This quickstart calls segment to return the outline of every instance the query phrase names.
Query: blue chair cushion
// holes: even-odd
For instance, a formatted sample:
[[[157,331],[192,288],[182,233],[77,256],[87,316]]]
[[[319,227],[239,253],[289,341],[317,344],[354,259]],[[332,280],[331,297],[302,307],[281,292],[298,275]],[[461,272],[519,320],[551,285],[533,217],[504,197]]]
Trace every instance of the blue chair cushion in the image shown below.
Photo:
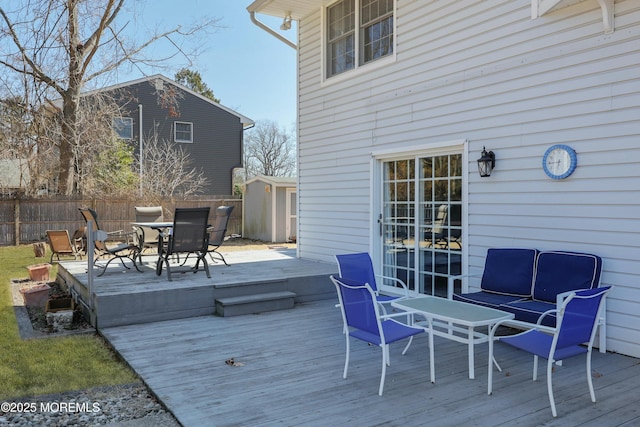
[[[496,248],[490,248],[487,253],[481,284],[482,291],[498,294],[521,297],[527,297],[531,298],[535,265],[538,252],[536,249]]]
[[[487,292],[473,292],[475,293],[461,294],[454,294],[452,299],[459,301],[475,304],[497,309],[500,309],[502,305],[511,303],[522,300],[522,298],[517,296],[499,294]]]
[[[556,309],[556,304],[548,302],[529,300],[521,300],[519,301],[510,302],[497,307],[501,310],[513,313],[518,321],[519,320],[536,324],[541,314],[552,309]],[[555,312],[544,316],[542,323],[544,326],[556,327],[556,316]]]
[[[590,289],[597,288],[600,282],[602,263],[601,258],[593,254],[559,251],[541,251],[538,256],[533,291],[533,300],[555,303],[557,295],[564,292],[582,289]]]

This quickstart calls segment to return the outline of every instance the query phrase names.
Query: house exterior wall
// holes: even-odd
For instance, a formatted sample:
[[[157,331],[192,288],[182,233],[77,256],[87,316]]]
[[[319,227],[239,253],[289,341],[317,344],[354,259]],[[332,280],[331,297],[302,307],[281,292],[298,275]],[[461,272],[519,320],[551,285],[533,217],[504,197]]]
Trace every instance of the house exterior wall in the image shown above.
[[[243,127],[239,117],[181,89],[177,86],[171,85],[175,93],[176,107],[170,108],[171,101],[163,101],[158,95],[163,91],[155,87],[157,81],[164,86],[170,85],[166,80],[151,79],[120,88],[119,97],[126,106],[134,123],[134,143],[137,151],[140,132],[138,103],[143,106],[142,130],[144,151],[144,141],[148,140],[155,128],[159,140],[174,141],[174,125],[176,121],[193,123],[193,143],[176,143],[190,155],[191,167],[202,170],[209,182],[204,194],[228,195],[233,193],[233,169],[242,166]]]
[[[615,33],[604,34],[601,10],[597,1],[581,1],[532,20],[529,0],[430,2],[397,0],[395,60],[362,68],[322,81],[322,14],[320,10],[300,20],[299,28],[298,247],[300,257],[332,262],[335,253],[372,250],[379,206],[375,207],[372,152],[411,150],[441,145],[446,141],[463,141],[467,165],[466,236],[463,254],[466,272],[480,273],[488,247],[529,247],[590,252],[604,257],[602,284],[616,286],[608,301],[608,349],[640,358],[640,177],[638,166],[640,149],[640,6],[636,0],[615,0]],[[550,180],[542,170],[542,155],[553,144],[567,144],[578,152],[578,167],[570,179]],[[490,178],[479,178],[475,162],[484,146],[496,153],[496,168]]]

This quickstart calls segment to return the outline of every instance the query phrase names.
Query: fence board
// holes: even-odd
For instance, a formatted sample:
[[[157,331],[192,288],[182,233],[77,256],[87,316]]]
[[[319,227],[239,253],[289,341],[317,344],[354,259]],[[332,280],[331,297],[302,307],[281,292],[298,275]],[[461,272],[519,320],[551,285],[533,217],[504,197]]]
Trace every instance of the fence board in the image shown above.
[[[123,230],[131,230],[131,224],[135,219],[134,206],[146,206],[150,204],[132,200],[101,200],[77,198],[62,198],[48,199],[39,198],[33,199],[0,200],[0,246],[5,246],[46,240],[46,230],[55,229],[66,229],[72,234],[78,229],[85,226],[84,220],[78,211],[79,207],[90,207],[98,213],[98,220],[101,228],[106,231]],[[215,222],[215,210],[219,205],[235,206],[228,224],[228,234],[242,234],[242,200],[232,196],[200,196],[186,200],[168,200],[161,203],[165,213],[165,220],[172,221],[175,207],[211,207],[210,222]],[[16,204],[18,204],[19,217],[17,220],[19,233],[16,239]]]

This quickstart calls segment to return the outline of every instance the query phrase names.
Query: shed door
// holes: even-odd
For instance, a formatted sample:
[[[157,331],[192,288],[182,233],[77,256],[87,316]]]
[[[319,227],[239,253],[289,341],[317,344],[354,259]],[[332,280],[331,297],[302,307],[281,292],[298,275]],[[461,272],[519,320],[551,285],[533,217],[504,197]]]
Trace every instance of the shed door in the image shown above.
[[[286,231],[287,241],[296,242],[297,240],[297,232],[296,228],[297,218],[297,193],[295,189],[288,188],[286,191]]]
[[[396,160],[383,161],[381,174],[382,204],[380,218],[382,269],[384,275],[400,278],[414,291],[426,294],[446,296],[447,279],[451,275],[461,275],[463,223],[462,219],[463,179],[463,161],[461,151],[448,154],[424,155]]]

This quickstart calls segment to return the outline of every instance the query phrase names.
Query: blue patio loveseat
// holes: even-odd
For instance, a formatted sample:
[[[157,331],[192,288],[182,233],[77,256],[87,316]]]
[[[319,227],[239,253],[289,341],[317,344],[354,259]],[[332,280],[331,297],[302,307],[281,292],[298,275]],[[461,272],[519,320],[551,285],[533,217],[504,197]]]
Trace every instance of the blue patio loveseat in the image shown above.
[[[581,289],[590,289],[599,287],[602,268],[602,260],[599,256],[585,253],[562,251],[539,251],[535,249],[505,248],[493,248],[488,250],[479,289],[470,289],[470,280],[462,280],[461,293],[454,293],[454,280],[480,275],[450,276],[448,286],[448,298],[493,308],[513,313],[516,320],[532,323],[540,322],[545,325],[554,327],[556,322],[555,309],[561,305],[563,299],[569,292]],[[599,321],[599,352],[606,352],[606,330],[605,311],[604,306]]]

